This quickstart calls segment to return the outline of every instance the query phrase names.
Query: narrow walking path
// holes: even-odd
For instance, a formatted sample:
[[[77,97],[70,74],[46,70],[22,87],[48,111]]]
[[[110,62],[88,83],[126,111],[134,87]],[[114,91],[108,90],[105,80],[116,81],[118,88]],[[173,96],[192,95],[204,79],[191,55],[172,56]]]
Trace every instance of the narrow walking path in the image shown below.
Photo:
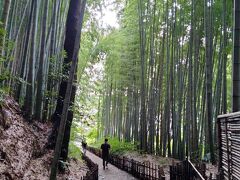
[[[98,157],[92,153],[88,151],[87,151],[86,155],[95,163],[98,164],[99,168],[99,180],[103,179],[106,180],[138,180],[131,175],[126,172],[121,170],[114,166],[110,164],[108,164],[108,169],[103,170],[102,159]]]

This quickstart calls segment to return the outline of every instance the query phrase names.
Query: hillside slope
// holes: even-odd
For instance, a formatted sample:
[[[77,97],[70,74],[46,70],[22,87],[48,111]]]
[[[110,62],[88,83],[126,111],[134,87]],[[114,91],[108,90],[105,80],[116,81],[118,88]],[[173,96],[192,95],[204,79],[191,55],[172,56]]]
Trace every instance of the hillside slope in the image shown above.
[[[36,122],[30,124],[22,117],[22,113],[20,108],[18,104],[10,97],[6,97],[4,102],[0,106],[0,180],[16,179],[20,179],[27,180],[32,179],[41,180],[48,179],[50,171],[51,162],[53,155],[53,151],[44,149],[46,142],[51,129],[51,125],[47,124],[43,124]],[[68,169],[65,174],[58,175],[58,179],[66,179],[67,177],[70,179],[78,179],[86,173],[87,169],[86,165],[82,162],[73,159],[69,159],[68,165]]]

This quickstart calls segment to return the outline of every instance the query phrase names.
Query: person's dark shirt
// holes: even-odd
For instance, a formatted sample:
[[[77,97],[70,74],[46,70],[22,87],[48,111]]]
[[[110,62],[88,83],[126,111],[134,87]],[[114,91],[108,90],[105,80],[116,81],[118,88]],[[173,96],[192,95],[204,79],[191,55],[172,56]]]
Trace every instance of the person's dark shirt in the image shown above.
[[[109,152],[110,146],[108,143],[105,143],[101,145],[102,152],[102,156],[105,157],[109,156]]]
[[[82,147],[85,148],[86,148],[87,144],[86,142],[82,142]]]

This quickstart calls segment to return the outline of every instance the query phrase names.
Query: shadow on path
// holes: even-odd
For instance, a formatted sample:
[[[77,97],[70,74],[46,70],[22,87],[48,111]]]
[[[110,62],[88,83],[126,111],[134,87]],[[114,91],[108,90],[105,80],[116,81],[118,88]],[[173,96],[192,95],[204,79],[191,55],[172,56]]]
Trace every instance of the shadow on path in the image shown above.
[[[92,152],[87,151],[86,155],[95,163],[98,164],[99,168],[99,180],[103,179],[108,180],[138,180],[131,175],[126,172],[121,170],[114,166],[110,164],[108,164],[108,169],[103,170],[102,159],[91,153]]]

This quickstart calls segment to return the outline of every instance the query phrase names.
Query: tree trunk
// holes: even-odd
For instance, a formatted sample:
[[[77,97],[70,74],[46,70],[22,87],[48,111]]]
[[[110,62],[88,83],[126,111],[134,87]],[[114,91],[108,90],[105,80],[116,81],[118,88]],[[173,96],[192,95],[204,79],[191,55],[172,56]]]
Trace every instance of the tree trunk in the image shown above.
[[[71,83],[71,88],[68,92],[70,80],[73,81],[74,75],[74,71],[72,75],[72,68],[70,69],[69,65],[72,61],[72,66],[77,63],[77,56],[78,54],[80,41],[82,24],[86,0],[71,0],[68,15],[66,26],[66,36],[65,41],[64,48],[67,54],[66,58],[64,59],[64,63],[66,67],[63,72],[67,77],[70,75],[69,80],[65,77],[62,79],[59,91],[57,106],[52,118],[54,122],[54,126],[51,133],[48,144],[50,148],[54,147],[56,142],[56,138],[57,134],[63,137],[63,145],[56,144],[61,148],[62,146],[61,157],[66,160],[68,152],[68,145],[70,134],[70,130],[73,117],[73,112],[66,107],[65,106],[66,98],[70,100],[69,104],[73,105],[76,90],[76,86],[72,86],[72,82]],[[60,126],[59,133],[58,132],[59,126],[63,121],[67,121],[66,130],[64,125],[63,131]],[[62,118],[66,115],[66,119]],[[64,111],[68,110],[68,112]]]
[[[141,66],[141,102],[140,127],[141,138],[140,142],[140,146],[142,150],[147,151],[147,129],[146,116],[145,97],[145,46],[146,44],[144,28],[143,26],[144,22],[143,11],[144,11],[142,5],[143,7],[143,3],[142,0],[139,0],[139,22],[140,40],[140,48]]]
[[[214,163],[215,163],[214,147],[213,144],[212,121],[213,117],[212,112],[212,71],[213,70],[212,63],[212,45],[211,47],[212,42],[211,31],[211,26],[210,28],[211,22],[210,9],[212,5],[210,6],[207,4],[209,3],[208,0],[205,0],[205,24],[205,29],[206,47],[206,51],[205,55],[206,59],[206,98],[207,118],[207,128],[208,134],[207,132],[208,137],[209,149],[211,156],[211,162]]]
[[[7,26],[9,14],[11,2],[11,0],[5,0],[4,2],[4,6],[3,11],[2,18],[1,20],[3,24],[2,27],[5,31],[7,30]],[[0,52],[2,56],[4,53],[5,36],[5,34],[4,34],[0,42]]]
[[[24,108],[26,112],[29,117],[29,119],[32,119],[33,112],[34,96],[34,90],[35,82],[34,84],[35,72],[36,54],[36,38],[37,30],[38,12],[38,0],[33,0],[32,4],[34,13],[33,14],[33,20],[31,36],[32,36],[31,43],[30,58],[28,74],[27,81],[28,82],[26,92],[27,95],[25,97]]]
[[[46,62],[47,64],[46,59],[47,55],[46,54],[46,31],[47,27],[48,9],[48,0],[45,0],[44,3],[44,8],[43,23],[41,33],[41,45],[40,56],[39,67],[37,75],[37,85],[36,104],[36,117],[38,120],[42,120],[42,113],[45,88],[44,87],[46,78],[46,74],[44,73],[44,69]]]

